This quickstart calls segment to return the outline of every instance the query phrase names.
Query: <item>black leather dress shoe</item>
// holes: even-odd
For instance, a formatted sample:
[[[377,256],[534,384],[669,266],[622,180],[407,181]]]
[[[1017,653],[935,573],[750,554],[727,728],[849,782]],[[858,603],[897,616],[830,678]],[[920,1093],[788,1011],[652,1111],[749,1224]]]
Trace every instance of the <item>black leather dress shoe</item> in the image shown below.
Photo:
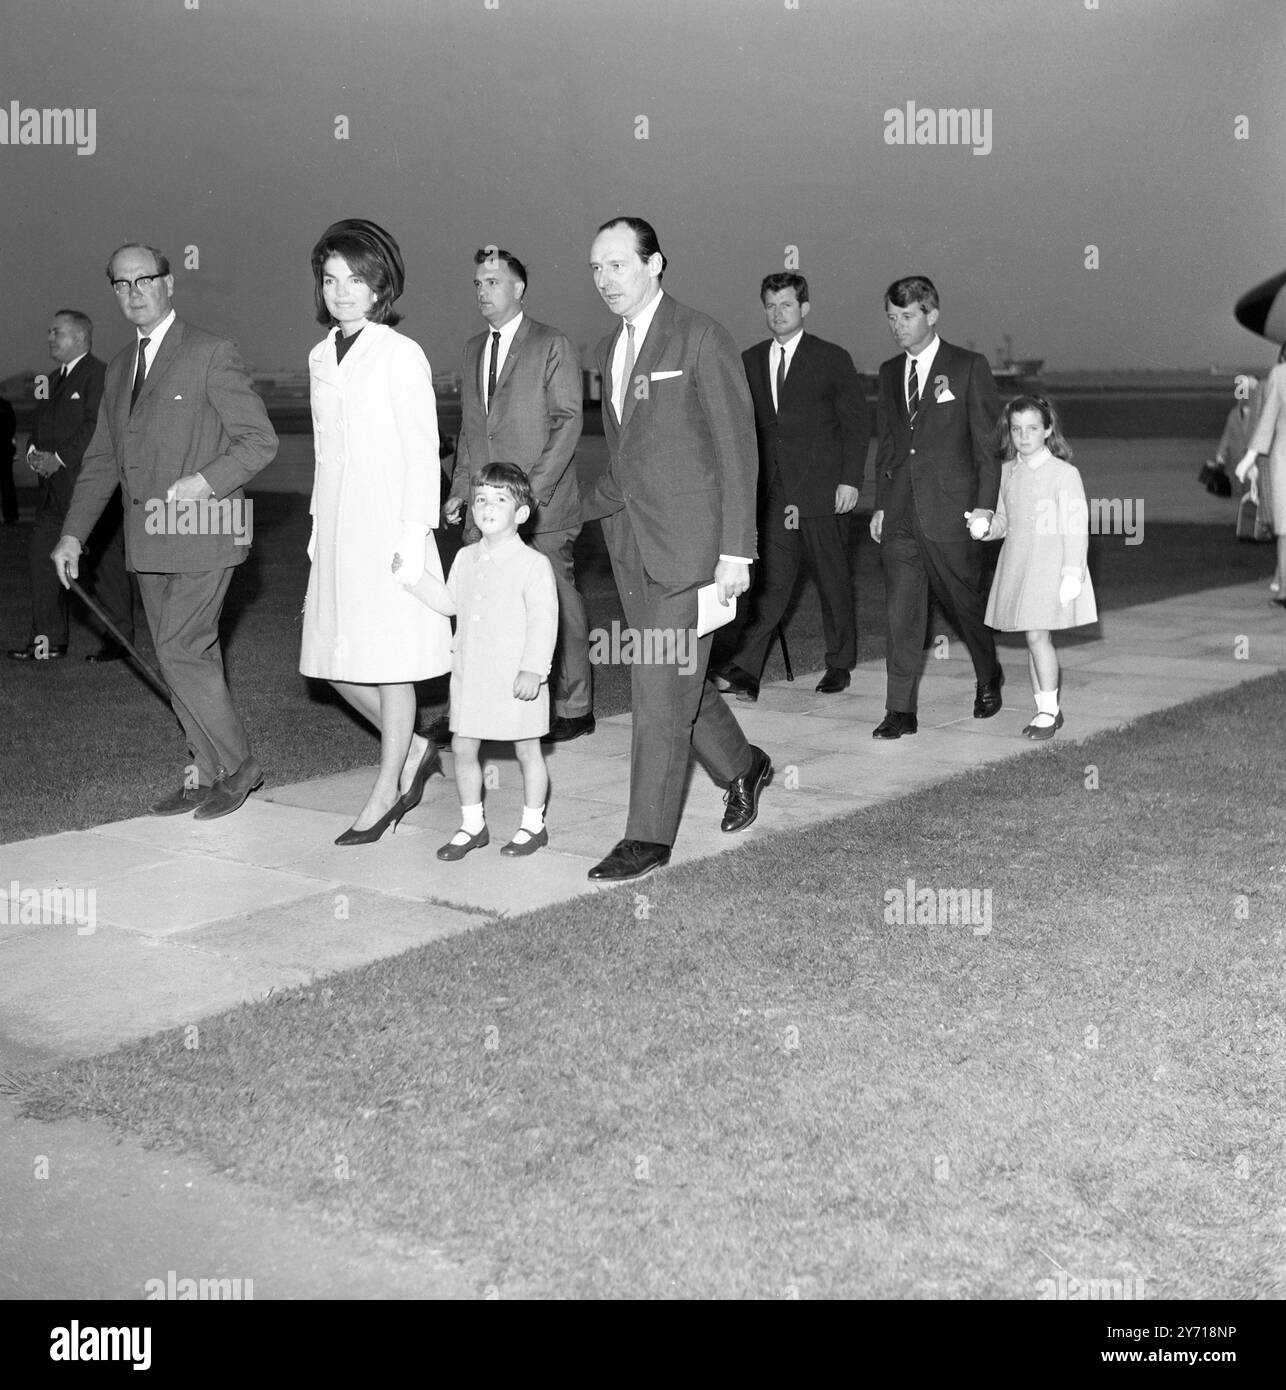
[[[872,737],[880,739],[895,739],[916,733],[918,729],[917,715],[913,712],[887,710],[885,717],[873,731]]]
[[[816,687],[816,693],[838,693],[848,688],[851,682],[851,674],[849,670],[842,668],[827,667],[823,676]]]
[[[552,722],[549,732],[541,738],[541,742],[552,743],[569,741],[583,735],[592,734],[596,727],[595,717],[591,712],[585,715],[572,717],[564,716],[556,716]]]
[[[230,775],[224,773],[217,777],[208,797],[196,810],[194,819],[203,820],[216,818],[232,813],[242,805],[250,793],[262,785],[263,779],[260,764],[251,756],[246,758],[236,772]]]
[[[96,664],[122,660],[125,655],[123,648],[115,642],[104,642],[97,651],[87,654],[84,659],[89,663]]]
[[[762,790],[771,779],[773,769],[769,756],[761,749],[751,744],[752,762],[747,772],[730,783],[725,796],[726,811],[721,822],[721,829],[725,832],[736,832],[748,828],[757,818],[759,800]]]
[[[202,805],[209,798],[212,788],[207,786],[188,787],[184,786],[160,798],[149,807],[148,814],[156,816],[170,816],[192,812]]]
[[[740,702],[753,703],[759,699],[760,681],[732,662],[714,673],[711,678],[717,689],[724,693],[732,692]]]
[[[662,843],[631,840],[621,840],[613,849],[608,856],[588,871],[588,879],[595,881],[616,882],[636,879],[669,862],[671,855],[671,846]]]
[[[976,696],[973,714],[974,718],[989,718],[999,712],[1002,707],[1001,688],[1004,682],[1004,671],[999,669],[997,676],[992,681],[977,683]]]
[[[9,649],[8,656],[12,659],[26,661],[40,661],[60,659],[67,656],[67,645],[48,646],[38,649],[36,643],[32,642],[20,649]]]

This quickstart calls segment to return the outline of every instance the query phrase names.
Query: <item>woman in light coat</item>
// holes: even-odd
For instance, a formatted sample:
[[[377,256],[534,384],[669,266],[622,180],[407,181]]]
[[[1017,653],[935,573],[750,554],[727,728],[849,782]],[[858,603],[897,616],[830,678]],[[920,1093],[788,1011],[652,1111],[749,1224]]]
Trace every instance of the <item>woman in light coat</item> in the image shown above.
[[[1236,469],[1237,479],[1243,483],[1250,474],[1259,475],[1257,455],[1267,455],[1266,489],[1272,529],[1276,537],[1276,571],[1270,587],[1274,595],[1273,602],[1286,607],[1286,345],[1279,354],[1278,362],[1261,387],[1258,419],[1245,454]]]
[[[401,316],[391,307],[405,284],[402,257],[394,239],[374,223],[352,218],[331,226],[311,253],[318,321],[336,329],[312,350],[309,360],[316,463],[309,556],[312,564],[305,604],[300,669],[303,675],[328,680],[341,697],[381,733],[381,757],[377,779],[353,826],[335,841],[342,845],[372,842],[420,801],[427,777],[443,768],[433,742],[414,732],[417,707],[414,682],[440,675],[451,667],[449,620],[426,610],[393,574],[393,556],[401,556],[398,574],[442,571],[431,529],[438,523],[440,476],[436,407],[429,364],[418,344],[393,330]]]

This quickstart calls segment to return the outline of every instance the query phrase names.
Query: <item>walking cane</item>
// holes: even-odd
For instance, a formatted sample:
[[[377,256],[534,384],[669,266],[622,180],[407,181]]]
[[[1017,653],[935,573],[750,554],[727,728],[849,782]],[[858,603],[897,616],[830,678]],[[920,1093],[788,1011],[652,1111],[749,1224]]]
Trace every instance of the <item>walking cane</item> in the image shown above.
[[[68,587],[90,610],[104,626],[113,638],[132,659],[138,668],[155,690],[169,703],[172,699],[171,691],[161,676],[140,654],[134,646],[121,632],[94,599],[73,579],[68,576]]]

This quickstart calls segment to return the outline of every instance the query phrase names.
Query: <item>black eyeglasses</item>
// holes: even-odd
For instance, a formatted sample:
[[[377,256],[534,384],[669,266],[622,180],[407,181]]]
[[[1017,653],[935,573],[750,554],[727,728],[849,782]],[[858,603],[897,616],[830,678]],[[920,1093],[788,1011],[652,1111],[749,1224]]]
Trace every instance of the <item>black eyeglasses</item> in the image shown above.
[[[117,279],[110,282],[113,291],[118,295],[128,294],[131,290],[136,289],[144,293],[151,289],[155,281],[168,278],[158,272],[138,277],[132,281],[125,279]]]

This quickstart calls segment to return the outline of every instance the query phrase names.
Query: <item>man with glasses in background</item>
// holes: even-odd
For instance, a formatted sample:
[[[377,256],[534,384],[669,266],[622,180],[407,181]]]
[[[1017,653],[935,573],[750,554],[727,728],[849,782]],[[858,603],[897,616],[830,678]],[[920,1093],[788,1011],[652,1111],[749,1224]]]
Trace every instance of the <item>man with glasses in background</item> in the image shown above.
[[[83,460],[62,536],[51,557],[62,583],[77,578],[83,544],[119,483],[125,516],[127,563],[137,576],[158,660],[188,744],[190,759],[182,784],[149,807],[153,815],[193,812],[202,820],[234,812],[263,778],[226,684],[218,632],[221,611],[235,567],[247,558],[250,543],[242,486],[274,458],[278,442],[265,409],[233,345],[178,318],[171,305],[174,282],[166,256],[148,245],[126,244],[112,255],[106,272],[124,317],[136,327],[136,339],[109,363],[96,429]]]

